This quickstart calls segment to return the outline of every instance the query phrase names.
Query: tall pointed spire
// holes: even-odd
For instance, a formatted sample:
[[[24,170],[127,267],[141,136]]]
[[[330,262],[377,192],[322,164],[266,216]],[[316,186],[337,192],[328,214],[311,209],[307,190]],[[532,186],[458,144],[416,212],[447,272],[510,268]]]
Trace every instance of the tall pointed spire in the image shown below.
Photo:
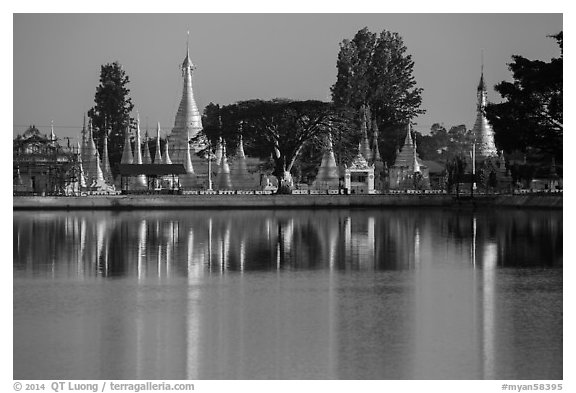
[[[166,138],[165,149],[163,157],[163,163],[166,164],[172,164],[172,161],[169,154],[169,142],[168,138]]]
[[[482,160],[487,158],[497,156],[497,152],[494,140],[494,132],[485,115],[485,110],[487,103],[487,93],[483,73],[483,59],[482,61],[480,82],[478,86],[477,95],[477,111],[476,120],[473,129],[474,142],[476,147],[477,159]]]
[[[161,146],[160,141],[160,124],[158,121],[157,126],[157,130],[156,147],[154,160],[154,164],[161,164],[162,162]]]
[[[83,125],[81,133],[82,137],[82,144],[84,144],[86,139],[86,113],[84,113],[83,116]]]
[[[186,50],[186,56],[181,66],[183,81],[182,97],[180,103],[175,119],[174,126],[171,133],[172,141],[173,160],[177,163],[181,163],[187,165],[187,157],[189,149],[189,142],[191,138],[195,138],[202,129],[201,116],[196,104],[193,93],[192,82],[192,78],[193,70],[196,68],[190,59],[189,52],[189,39],[187,39]]]
[[[218,169],[217,178],[217,190],[232,190],[232,184],[230,174],[230,170],[228,162],[226,155],[226,149],[224,144],[222,144],[222,152],[221,163]]]
[[[381,160],[381,156],[379,152],[378,142],[379,138],[379,131],[376,119],[374,119],[372,124],[373,136],[373,147],[372,152],[373,150],[372,159],[373,161],[377,161]]]
[[[405,139],[404,144],[400,152],[398,152],[393,167],[399,167],[408,168],[408,172],[422,171],[421,165],[418,160],[415,141],[413,141],[411,134],[411,126],[412,125],[408,124],[407,129],[407,133]]]
[[[186,148],[186,158],[185,165],[186,173],[189,174],[194,174],[194,171],[191,159],[190,145],[188,144]]]
[[[410,123],[408,123],[407,132],[404,143],[404,146],[412,146],[413,144],[411,134],[411,127]]]
[[[143,160],[142,164],[151,164],[152,162],[149,146],[148,141],[149,141],[148,126],[145,133],[145,137],[143,149],[143,156],[142,160]]]
[[[97,167],[99,164],[96,158],[96,154],[97,150],[93,138],[93,133],[92,122],[93,121],[89,120],[87,133],[85,137],[84,144],[81,149],[82,153],[82,159],[86,175],[86,179],[89,185],[93,184],[97,178],[98,174]]]
[[[485,91],[486,89],[483,73],[484,66],[483,55],[483,50],[481,50],[481,76],[477,91]]]
[[[253,189],[256,185],[254,180],[248,172],[247,166],[247,162],[244,150],[243,143],[243,124],[241,121],[239,126],[240,132],[239,140],[236,152],[235,157],[231,170],[231,176],[233,185],[235,189],[240,190],[249,190]]]
[[[104,134],[103,144],[102,165],[102,169],[104,178],[108,184],[113,185],[113,177],[111,169],[109,160],[108,147],[108,130],[105,125]]]
[[[317,189],[336,189],[339,185],[339,172],[334,156],[331,133],[326,136],[326,147],[324,151],[321,163],[313,186]]]
[[[420,167],[417,156],[417,151],[416,140],[414,140],[413,157],[413,169],[414,173],[420,172]]]
[[[95,174],[94,181],[93,185],[99,189],[106,189],[107,187],[106,181],[105,181],[103,172],[101,168],[100,161],[100,157],[98,149],[95,149],[95,155],[94,159],[95,165]]]
[[[124,134],[124,136],[125,134],[123,151],[121,159],[121,164],[132,164],[133,162],[133,156],[131,146],[129,127],[130,126],[127,126]]]
[[[78,155],[79,175],[79,185],[80,189],[85,188],[87,186],[85,174],[83,167],[82,158],[82,152],[81,147],[79,142],[77,143]],[[84,128],[85,130],[85,126],[84,124]]]
[[[135,138],[134,159],[134,164],[143,164],[141,150],[140,126],[140,121],[139,114],[137,111],[137,125]]]
[[[218,140],[215,154],[216,158],[215,157],[216,162],[215,163],[216,165],[220,165],[222,160],[223,154],[223,138],[220,136]]]
[[[136,137],[134,153],[134,160],[133,164],[143,164],[141,150],[140,127],[140,121],[139,114],[137,111],[137,120]],[[143,173],[135,177],[135,185],[134,183],[135,188],[148,188],[146,177]]]
[[[51,128],[50,141],[52,142],[56,142],[56,137],[54,132],[53,121],[52,119],[51,122]]]
[[[243,137],[240,133],[238,146],[237,148],[237,152],[236,156],[240,158],[246,158],[243,145]]]

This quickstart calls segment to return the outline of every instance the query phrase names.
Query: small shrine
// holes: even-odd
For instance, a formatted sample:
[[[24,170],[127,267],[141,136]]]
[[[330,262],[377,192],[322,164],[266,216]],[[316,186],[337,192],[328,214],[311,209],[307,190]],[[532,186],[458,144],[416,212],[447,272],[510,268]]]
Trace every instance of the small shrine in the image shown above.
[[[370,194],[374,192],[374,166],[369,164],[362,154],[362,146],[359,146],[358,154],[354,159],[349,167],[345,167],[345,188],[352,194]]]

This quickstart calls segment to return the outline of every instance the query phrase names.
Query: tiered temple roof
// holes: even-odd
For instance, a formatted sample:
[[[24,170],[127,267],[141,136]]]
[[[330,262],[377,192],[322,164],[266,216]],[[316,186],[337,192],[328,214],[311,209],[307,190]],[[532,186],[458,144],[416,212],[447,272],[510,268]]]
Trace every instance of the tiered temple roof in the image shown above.
[[[402,167],[407,168],[411,172],[416,172],[420,171],[423,165],[422,161],[418,156],[416,150],[416,146],[412,139],[411,132],[411,128],[409,124],[403,147],[397,154],[395,162],[393,167]]]
[[[368,161],[366,160],[361,151],[361,145],[359,145],[359,148],[358,153],[354,159],[353,160],[350,166],[351,169],[364,169],[369,167]]]

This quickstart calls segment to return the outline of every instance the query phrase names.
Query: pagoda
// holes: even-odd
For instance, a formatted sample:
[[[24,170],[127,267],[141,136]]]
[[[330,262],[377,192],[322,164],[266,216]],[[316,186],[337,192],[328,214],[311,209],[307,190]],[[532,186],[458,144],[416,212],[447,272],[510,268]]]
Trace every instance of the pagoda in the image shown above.
[[[157,131],[156,146],[155,151],[154,164],[162,164],[161,144],[160,143],[160,124],[158,121],[157,126]]]
[[[143,150],[142,163],[145,164],[152,164],[152,160],[149,147],[149,140],[148,127],[146,130],[144,143]]]
[[[392,189],[415,189],[415,174],[418,173],[421,175],[425,182],[427,182],[429,177],[428,168],[417,155],[416,145],[413,141],[411,134],[411,128],[409,123],[407,132],[402,149],[397,153],[394,165],[391,166],[389,170],[389,176],[390,182],[389,187]]]
[[[169,144],[168,137],[166,140],[164,154],[162,157],[162,163],[165,164],[172,164],[172,161],[169,154]]]
[[[216,186],[218,190],[232,190],[232,183],[230,173],[230,169],[227,158],[225,145],[222,142],[222,155],[221,160],[216,178]]]
[[[494,140],[494,132],[486,117],[485,112],[487,101],[487,94],[486,87],[483,76],[483,68],[482,66],[481,76],[477,91],[477,109],[476,120],[473,128],[473,132],[475,147],[476,161],[483,161],[484,159],[497,156],[497,151]]]
[[[121,158],[121,164],[132,164],[133,162],[133,156],[131,147],[130,134],[129,128],[127,125],[124,135],[125,136],[124,141],[123,152]]]
[[[191,158],[189,141],[193,138],[197,136],[202,129],[201,116],[194,98],[192,84],[192,78],[193,70],[196,68],[190,59],[188,41],[187,42],[186,55],[181,67],[183,82],[183,92],[179,107],[176,114],[174,125],[171,134],[171,139],[172,143],[170,148],[173,162],[184,165],[189,176],[184,175],[180,179],[185,187],[190,186],[193,181],[194,173]]]
[[[237,148],[235,157],[232,166],[231,171],[231,175],[235,189],[242,190],[250,190],[255,187],[255,183],[253,179],[250,175],[247,168],[247,161],[244,150],[242,134],[240,134],[239,141]]]
[[[108,149],[108,130],[105,126],[105,130],[103,142],[102,165],[102,170],[104,178],[108,184],[112,185],[114,184],[114,180],[110,165]]]
[[[82,133],[83,135],[83,145],[81,151],[81,157],[87,180],[87,185],[96,189],[99,190],[108,188],[106,184],[100,163],[99,154],[93,139],[93,133],[92,122],[90,119],[88,127],[88,131],[83,127]]]
[[[372,155],[372,163],[374,167],[375,183],[375,189],[382,190],[384,189],[386,184],[385,180],[386,174],[386,165],[383,161],[380,154],[379,149],[378,143],[379,137],[379,131],[376,119],[374,118],[372,128],[373,132]]]
[[[141,149],[140,128],[140,122],[139,115],[137,112],[137,125],[136,129],[134,155],[133,164],[143,165]],[[146,176],[144,174],[140,174],[135,176],[135,180],[133,184],[133,189],[147,189],[148,187]]]
[[[87,186],[86,181],[85,173],[83,168],[81,155],[81,147],[79,143],[77,144],[78,156],[78,174],[79,178],[78,179],[79,184],[78,185],[80,190],[86,189]]]
[[[339,177],[339,169],[336,162],[333,149],[331,133],[326,136],[327,147],[324,152],[319,170],[318,171],[313,187],[316,189],[338,189],[340,184]]]

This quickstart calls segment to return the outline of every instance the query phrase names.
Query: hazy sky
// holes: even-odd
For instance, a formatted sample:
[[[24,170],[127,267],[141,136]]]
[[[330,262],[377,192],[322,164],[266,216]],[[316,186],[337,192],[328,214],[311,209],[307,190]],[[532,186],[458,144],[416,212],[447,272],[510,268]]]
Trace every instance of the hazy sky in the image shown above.
[[[131,97],[140,114],[143,129],[149,123],[151,131],[160,122],[164,133],[171,130],[182,92],[182,80],[179,67],[185,55],[186,31],[190,30],[190,55],[197,68],[193,83],[196,100],[201,111],[210,102],[222,104],[253,98],[329,99],[329,88],[336,80],[336,61],[340,42],[366,26],[374,33],[386,29],[400,34],[415,62],[414,75],[419,87],[424,89],[422,106],[428,112],[417,119],[416,131],[425,132],[436,122],[449,126],[463,124],[471,128],[475,119],[476,91],[480,74],[481,50],[484,50],[484,74],[489,87],[488,96],[490,101],[499,101],[499,95],[493,91],[493,84],[512,78],[507,66],[513,54],[544,60],[560,56],[555,41],[546,36],[562,31],[562,14],[15,14],[13,18],[13,135],[23,132],[31,124],[36,124],[42,132],[48,132],[52,119],[57,136],[78,136],[83,114],[92,107],[101,65],[118,59],[130,78]]]

